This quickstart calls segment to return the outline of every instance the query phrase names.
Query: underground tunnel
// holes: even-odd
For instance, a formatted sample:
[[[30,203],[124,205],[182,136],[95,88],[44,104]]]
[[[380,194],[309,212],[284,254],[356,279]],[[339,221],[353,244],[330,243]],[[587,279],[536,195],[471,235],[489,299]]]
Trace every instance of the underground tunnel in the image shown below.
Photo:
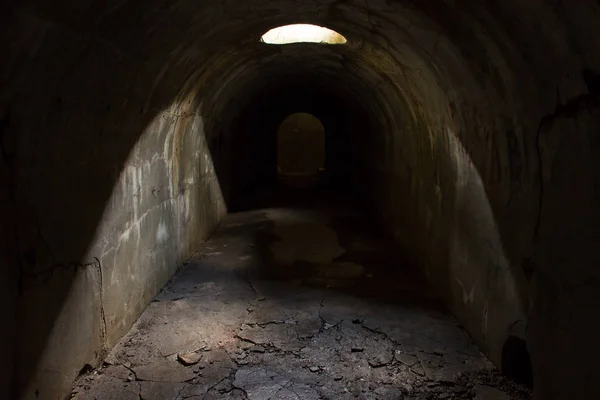
[[[2,399],[142,399],[227,398],[250,399],[522,399],[593,399],[597,397],[599,255],[600,119],[600,5],[594,1],[443,0],[205,1],[178,0],[70,1],[9,0],[0,4],[0,123],[2,202]],[[295,141],[285,153],[278,132],[287,117],[307,113],[322,124],[321,139]],[[279,167],[293,159],[314,171],[307,185],[283,185]],[[329,36],[320,38],[311,33],[297,38],[273,29],[290,25],[326,27]]]

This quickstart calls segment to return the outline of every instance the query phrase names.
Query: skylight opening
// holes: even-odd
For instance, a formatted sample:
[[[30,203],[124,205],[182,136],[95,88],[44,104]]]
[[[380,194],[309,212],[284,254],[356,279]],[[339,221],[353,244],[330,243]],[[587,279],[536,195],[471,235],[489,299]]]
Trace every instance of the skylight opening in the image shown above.
[[[303,42],[308,43],[335,44],[343,44],[347,42],[346,38],[342,35],[328,28],[307,24],[294,24],[278,27],[270,30],[262,36],[261,41],[265,43],[282,45],[281,44],[299,43]]]

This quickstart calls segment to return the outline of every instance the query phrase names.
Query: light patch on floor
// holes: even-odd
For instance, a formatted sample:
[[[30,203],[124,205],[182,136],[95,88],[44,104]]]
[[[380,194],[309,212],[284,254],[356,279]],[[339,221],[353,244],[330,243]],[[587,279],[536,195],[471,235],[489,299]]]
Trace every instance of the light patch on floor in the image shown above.
[[[74,399],[179,399],[186,398],[254,400],[271,399],[399,399],[422,400],[436,398],[451,400],[481,398],[505,399],[507,387],[513,399],[531,399],[494,373],[494,366],[476,347],[452,316],[426,297],[424,284],[402,270],[408,268],[392,256],[394,249],[381,240],[379,250],[364,249],[360,244],[364,238],[377,243],[377,239],[360,230],[359,216],[342,212],[338,206],[324,209],[270,209],[229,216],[199,253],[186,263],[148,307],[131,330],[110,353],[103,368],[80,378],[73,390]],[[294,277],[270,276],[279,268],[300,261],[313,263],[303,283],[334,283],[308,286],[294,283]],[[353,282],[337,291],[335,282]]]

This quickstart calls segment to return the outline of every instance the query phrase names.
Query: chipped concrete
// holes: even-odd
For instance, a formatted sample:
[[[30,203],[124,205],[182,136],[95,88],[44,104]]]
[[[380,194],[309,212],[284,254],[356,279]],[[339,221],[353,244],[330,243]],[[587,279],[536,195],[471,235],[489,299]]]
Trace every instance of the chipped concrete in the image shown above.
[[[509,396],[501,391],[492,387],[487,386],[483,385],[476,385],[475,388],[475,400],[510,400]]]
[[[232,398],[254,400],[281,399],[463,399],[483,398],[485,390],[473,385],[484,376],[494,376],[495,368],[453,318],[439,305],[439,299],[426,288],[422,279],[397,253],[387,238],[358,229],[362,219],[343,203],[324,202],[310,211],[302,205],[257,210],[227,216],[214,235],[152,302],[132,329],[109,355],[105,367],[81,377],[74,389],[75,399],[109,399],[134,393],[142,399]],[[342,271],[348,262],[361,266],[360,275],[351,280],[341,275],[336,286],[313,278],[321,271],[311,266],[324,264],[333,269],[338,263]],[[283,249],[312,249],[316,251],[294,252],[295,257],[278,257]],[[327,232],[327,240],[317,241],[314,232]],[[522,389],[516,399],[529,399],[527,390]],[[182,362],[182,355],[193,356],[195,362]],[[493,380],[487,379],[485,387],[494,388]],[[305,269],[293,267],[295,260]],[[507,387],[494,389],[503,394]]]

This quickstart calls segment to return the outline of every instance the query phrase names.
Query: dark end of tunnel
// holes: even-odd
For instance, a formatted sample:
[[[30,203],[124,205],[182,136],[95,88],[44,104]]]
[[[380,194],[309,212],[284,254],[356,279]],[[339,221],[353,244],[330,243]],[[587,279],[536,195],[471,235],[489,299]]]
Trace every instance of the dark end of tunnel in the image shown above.
[[[351,168],[352,163],[348,160],[352,151],[349,138],[358,135],[360,130],[367,131],[368,121],[364,113],[355,113],[348,111],[347,103],[338,98],[327,96],[320,92],[308,93],[293,90],[289,92],[270,94],[266,100],[253,102],[271,104],[268,113],[261,113],[258,122],[250,118],[244,118],[240,128],[245,130],[246,134],[240,137],[252,138],[250,143],[239,148],[244,151],[235,157],[238,166],[237,171],[253,172],[252,176],[242,180],[237,176],[234,186],[235,196],[231,196],[228,205],[231,213],[266,207],[272,207],[284,204],[289,205],[295,203],[303,204],[314,201],[314,196],[320,196],[325,192],[354,197],[354,185],[350,184]],[[292,143],[292,149],[285,154],[278,144],[278,129],[283,120],[299,112],[315,115],[316,119],[323,123],[324,133],[324,143]],[[315,172],[297,175],[278,172],[283,156],[285,160],[305,157],[312,158],[315,152],[323,153],[323,164]],[[249,161],[245,154],[260,154],[260,162]],[[251,107],[248,114],[255,117],[258,113]],[[251,147],[255,149],[251,153],[246,150]],[[303,163],[307,160],[299,160]]]
[[[525,386],[530,389],[533,389],[533,376],[530,355],[525,340],[522,339],[515,336],[509,336],[505,342],[502,349],[501,369],[503,374],[517,383]]]

